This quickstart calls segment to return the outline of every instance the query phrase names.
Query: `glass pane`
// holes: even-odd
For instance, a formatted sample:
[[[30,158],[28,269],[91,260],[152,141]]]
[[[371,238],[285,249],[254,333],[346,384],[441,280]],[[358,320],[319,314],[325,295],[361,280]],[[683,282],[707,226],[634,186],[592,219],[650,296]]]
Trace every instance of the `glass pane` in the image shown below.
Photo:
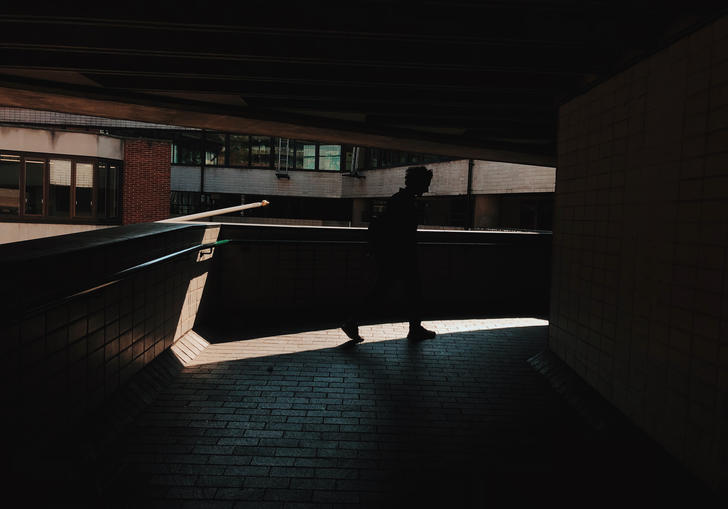
[[[249,166],[249,136],[245,135],[230,135],[230,166]]]
[[[196,131],[175,133],[172,148],[172,163],[176,164],[197,165],[201,164],[201,133]]]
[[[345,152],[345,165],[344,167],[345,171],[352,171],[353,157],[353,151],[350,149]]]
[[[372,168],[376,168],[380,167],[381,160],[380,159],[380,153],[379,149],[371,148],[370,151],[369,167]]]
[[[271,146],[270,148],[271,139],[267,137],[251,136],[251,166],[260,166],[269,167],[271,163]]]
[[[295,168],[300,169],[315,169],[315,163],[316,145],[312,143],[303,141],[296,141],[295,164]]]
[[[205,165],[214,165],[225,166],[225,134],[217,133],[206,133],[205,138]]]
[[[194,213],[199,211],[200,203],[200,192],[171,191],[170,207],[171,207],[170,211],[171,215],[185,215]]]
[[[89,216],[92,214],[93,186],[93,164],[89,163],[76,163],[75,202],[75,216]]]
[[[97,200],[97,217],[107,217],[106,209],[107,203],[108,182],[107,167],[106,162],[99,162],[98,167]]]
[[[0,154],[0,215],[18,215],[19,211],[20,192],[19,187],[20,165],[20,156],[16,155]]]
[[[107,202],[107,215],[110,219],[118,216],[118,189],[119,167],[114,164],[109,164],[108,173],[108,179],[107,183],[108,187]]]
[[[26,159],[25,166],[25,214],[43,214],[43,176],[45,165],[45,160],[32,160]]]
[[[67,160],[55,160],[51,159],[49,163],[49,203],[48,214],[52,216],[68,216],[70,213],[70,196],[71,174],[71,161]]]
[[[319,148],[319,170],[338,171],[340,170],[341,151],[341,145],[321,145]]]
[[[279,138],[275,138],[275,165],[277,169],[285,170],[291,168],[294,163],[294,141],[289,139]]]

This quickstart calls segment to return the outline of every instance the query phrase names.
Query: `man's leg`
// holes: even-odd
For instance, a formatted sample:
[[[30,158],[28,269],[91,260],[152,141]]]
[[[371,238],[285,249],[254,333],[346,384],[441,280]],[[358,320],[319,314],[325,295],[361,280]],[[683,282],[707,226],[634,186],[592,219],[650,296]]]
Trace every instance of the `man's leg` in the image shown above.
[[[381,301],[389,288],[396,279],[392,269],[392,264],[382,260],[378,260],[375,281],[367,293],[360,301],[357,307],[349,318],[342,327],[342,329],[348,337],[355,341],[363,341],[358,331],[358,327],[362,317],[367,317],[372,315],[376,307]]]
[[[403,268],[402,274],[404,283],[407,301],[407,309],[409,321],[409,328],[408,339],[416,340],[431,339],[435,337],[435,333],[424,328],[421,324],[423,302],[421,277],[419,271],[417,261],[413,259],[413,262]]]

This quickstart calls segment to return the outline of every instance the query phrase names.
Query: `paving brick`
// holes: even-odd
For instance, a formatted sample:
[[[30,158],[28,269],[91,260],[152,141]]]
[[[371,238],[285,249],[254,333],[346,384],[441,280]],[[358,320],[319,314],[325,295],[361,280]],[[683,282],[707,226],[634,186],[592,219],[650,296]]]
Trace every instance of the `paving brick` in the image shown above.
[[[525,361],[543,349],[546,336],[545,321],[528,319],[435,321],[431,324],[440,334],[434,341],[411,346],[405,339],[406,323],[366,327],[371,339],[346,354],[336,347],[345,340],[340,330],[316,331],[299,336],[297,343],[279,343],[280,353],[268,345],[266,355],[276,356],[274,372],[267,373],[268,361],[262,360],[250,340],[210,345],[197,359],[198,365],[187,367],[142,414],[135,424],[137,432],[129,438],[127,461],[152,485],[167,487],[172,494],[159,494],[160,499],[185,502],[211,500],[250,504],[313,504],[318,507],[352,505],[380,506],[407,494],[414,485],[438,498],[471,466],[485,484],[491,473],[518,472],[517,479],[556,479],[554,472],[568,472],[574,479],[587,468],[598,469],[592,434],[573,413],[569,413],[545,381]],[[218,383],[207,383],[222,376],[236,382],[226,386],[277,387],[283,398],[295,398],[305,414],[276,415],[258,407],[261,398],[275,398],[276,391],[257,391],[237,397],[245,406],[228,400]],[[365,386],[365,400],[312,385],[310,397],[294,396],[281,381],[293,382],[300,376],[312,383],[315,377],[339,379]],[[200,409],[223,408],[230,402],[236,413],[214,415],[222,421],[200,421]],[[561,448],[567,435],[581,445],[564,453]],[[225,363],[218,347],[236,361]],[[222,422],[223,428],[202,426],[206,423]],[[318,349],[312,350],[310,342],[317,341]],[[308,412],[334,412],[311,416]],[[487,485],[497,491],[497,483]],[[342,419],[334,425],[329,419]]]

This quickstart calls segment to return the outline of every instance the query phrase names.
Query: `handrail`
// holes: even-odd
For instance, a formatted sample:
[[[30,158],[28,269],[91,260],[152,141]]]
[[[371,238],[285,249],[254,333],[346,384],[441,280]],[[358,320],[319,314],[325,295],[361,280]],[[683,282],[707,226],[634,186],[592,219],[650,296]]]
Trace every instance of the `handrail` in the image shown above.
[[[270,202],[263,200],[258,202],[219,209],[203,212],[157,221],[159,223],[170,223],[188,221],[194,221],[198,219],[240,211],[255,208],[267,206]]]
[[[201,244],[189,247],[173,253],[162,256],[117,272],[108,278],[103,279],[101,283],[96,283],[90,287],[49,301],[31,308],[23,310],[23,315],[26,316],[40,313],[61,305],[75,298],[112,285],[117,283],[138,272],[155,265],[164,262],[191,252],[212,248],[231,242],[227,238],[213,242]]]
[[[230,239],[229,243],[257,243],[280,244],[348,244],[355,245],[370,244],[365,240],[319,240],[297,239],[266,239],[255,238],[251,239]],[[418,240],[417,245],[436,246],[509,246],[514,244],[506,242],[437,242],[427,241],[419,242]]]
[[[341,244],[358,245],[367,244],[367,240],[320,240],[298,239],[274,239],[254,238],[252,239],[224,239],[213,242],[195,245],[142,263],[117,272],[111,276],[86,288],[22,311],[21,315],[26,316],[39,313],[60,305],[72,299],[115,284],[132,275],[145,269],[188,253],[231,243],[298,244]],[[507,246],[515,244],[507,242],[441,242],[425,241],[416,243],[420,245],[437,246]],[[215,216],[226,209],[220,209],[212,212]],[[240,206],[232,208],[240,211]],[[172,222],[168,220],[162,222]],[[19,315],[18,319],[23,318]]]

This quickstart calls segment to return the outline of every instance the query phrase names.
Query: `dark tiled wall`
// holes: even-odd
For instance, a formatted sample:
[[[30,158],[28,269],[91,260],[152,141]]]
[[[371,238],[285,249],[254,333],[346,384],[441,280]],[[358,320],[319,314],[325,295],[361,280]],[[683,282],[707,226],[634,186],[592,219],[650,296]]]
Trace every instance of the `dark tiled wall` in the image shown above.
[[[728,487],[728,226],[728,18],[724,18],[679,41],[561,107],[560,115],[551,309],[550,348],[629,417],[700,476],[718,486]]]
[[[239,323],[288,326],[295,322],[340,323],[356,308],[360,306],[376,275],[376,268],[372,259],[366,256],[365,229],[271,227],[242,225],[222,225],[221,238],[237,240],[216,253],[200,312],[204,325],[221,325],[232,320],[232,326],[239,327]],[[419,259],[423,286],[425,318],[462,315],[479,316],[496,313],[521,314],[548,314],[551,234],[424,231],[419,234],[420,248]],[[395,287],[367,319],[405,319],[402,287]]]
[[[218,228],[198,226],[186,227],[160,225],[143,234],[134,227],[123,227],[105,231],[104,238],[95,232],[23,243],[31,260],[4,261],[4,273],[14,273],[15,278],[5,278],[8,295],[21,291],[11,285],[25,286],[23,304],[12,316],[4,315],[0,330],[3,343],[2,372],[7,415],[13,416],[7,423],[15,440],[12,448],[18,461],[28,453],[27,444],[32,442],[42,449],[54,435],[68,431],[82,417],[98,409],[115,391],[192,327],[197,313],[212,253],[195,252],[155,266],[119,282],[35,313],[28,311],[49,300],[51,295],[61,296],[90,287],[115,271],[103,269],[119,266],[118,260],[127,260],[123,268],[217,238]],[[30,275],[56,273],[55,284],[65,277],[67,284],[43,289],[44,280]],[[50,255],[31,256],[45,251],[39,244],[47,245]],[[37,292],[22,283],[27,280],[32,283]],[[32,294],[41,299],[31,303]]]

